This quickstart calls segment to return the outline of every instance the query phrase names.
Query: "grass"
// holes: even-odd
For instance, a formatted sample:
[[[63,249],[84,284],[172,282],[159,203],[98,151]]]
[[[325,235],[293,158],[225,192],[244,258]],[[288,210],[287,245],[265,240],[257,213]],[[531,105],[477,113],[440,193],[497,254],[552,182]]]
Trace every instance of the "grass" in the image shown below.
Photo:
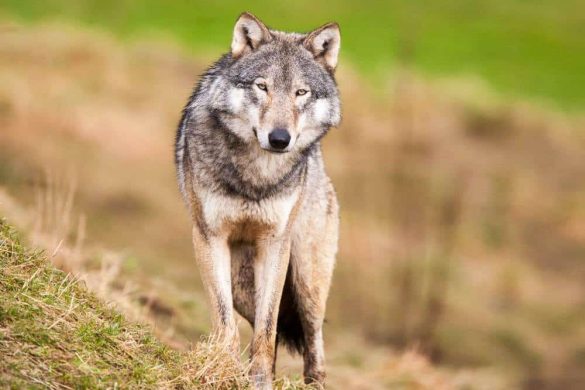
[[[231,358],[218,341],[211,339],[198,343],[193,351],[181,352],[171,349],[156,338],[148,327],[125,320],[124,315],[95,297],[77,278],[55,268],[42,252],[30,250],[23,246],[17,234],[4,220],[0,220],[0,361],[0,387],[21,388],[180,388],[245,389],[251,387],[247,379],[245,365]],[[307,386],[281,377],[275,384],[278,389],[301,389]]]
[[[544,99],[566,108],[581,109],[585,103],[585,93],[581,86],[585,84],[585,41],[581,37],[585,24],[582,16],[585,11],[583,2],[575,0],[544,1],[498,0],[388,1],[367,0],[357,3],[347,0],[336,1],[334,8],[324,1],[273,2],[265,0],[257,0],[243,4],[234,0],[221,2],[142,0],[109,1],[35,0],[4,0],[0,6],[0,12],[29,21],[62,19],[105,29],[123,37],[149,37],[160,34],[181,42],[199,55],[203,51],[215,55],[228,48],[234,19],[245,8],[255,13],[271,25],[285,30],[306,31],[332,19],[341,23],[343,34],[343,54],[376,83],[399,61],[405,61],[426,73],[438,77],[481,76],[505,95]]]
[[[54,268],[41,253],[28,250],[22,245],[16,234],[3,220],[0,224],[0,340],[0,369],[2,386],[23,387],[30,385],[49,388],[64,387],[116,387],[128,388],[149,385],[167,385],[180,377],[181,360],[179,355],[154,339],[149,331],[140,325],[128,323],[122,315],[101,302],[72,276]]]

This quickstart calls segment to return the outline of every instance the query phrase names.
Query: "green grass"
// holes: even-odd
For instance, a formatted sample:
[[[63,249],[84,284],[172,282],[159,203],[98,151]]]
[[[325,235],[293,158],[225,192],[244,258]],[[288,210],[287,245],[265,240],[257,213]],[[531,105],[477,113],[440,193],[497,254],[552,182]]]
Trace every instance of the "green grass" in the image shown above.
[[[58,386],[102,388],[115,385],[126,388],[166,383],[181,377],[181,356],[154,339],[146,328],[128,322],[118,313],[101,302],[74,278],[52,267],[41,253],[26,250],[10,227],[0,221],[0,356],[0,386],[21,387],[34,386],[51,388]]]
[[[167,34],[198,52],[202,50],[216,54],[228,48],[233,23],[237,15],[245,9],[254,12],[268,24],[284,30],[306,31],[332,19],[341,23],[344,55],[359,68],[374,79],[388,72],[399,58],[432,76],[479,75],[506,95],[548,100],[566,108],[582,108],[585,101],[585,41],[582,37],[585,32],[585,3],[579,0],[564,0],[552,1],[500,0],[386,1],[366,0],[358,2],[343,0],[335,2],[300,0],[277,3],[265,0],[256,0],[244,3],[233,0],[219,2],[144,0],[104,0],[98,1],[78,0],[3,0],[0,9],[6,15],[32,21],[56,18],[101,27],[127,38],[161,33]]]
[[[174,350],[157,340],[149,328],[125,319],[123,315],[97,298],[78,279],[53,267],[42,252],[32,251],[23,246],[17,234],[4,220],[0,220],[0,388],[161,388],[250,389],[245,365],[230,356],[222,344],[213,339],[199,342],[195,349],[185,352]],[[283,377],[274,382],[276,389],[308,389],[300,380],[293,380]]]

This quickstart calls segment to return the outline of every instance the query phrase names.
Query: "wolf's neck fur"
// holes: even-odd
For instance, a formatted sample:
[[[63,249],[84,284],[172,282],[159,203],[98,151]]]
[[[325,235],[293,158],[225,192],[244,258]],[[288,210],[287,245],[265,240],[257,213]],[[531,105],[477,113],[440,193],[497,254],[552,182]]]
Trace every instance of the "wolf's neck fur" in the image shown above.
[[[280,154],[271,153],[260,148],[257,142],[246,143],[222,124],[218,118],[213,115],[204,116],[194,115],[195,120],[189,126],[192,130],[187,137],[188,147],[194,159],[195,176],[200,183],[223,193],[233,196],[239,196],[249,200],[258,201],[269,197],[287,194],[295,188],[305,175],[309,161],[319,148],[319,143],[314,144],[302,151],[296,151]]]

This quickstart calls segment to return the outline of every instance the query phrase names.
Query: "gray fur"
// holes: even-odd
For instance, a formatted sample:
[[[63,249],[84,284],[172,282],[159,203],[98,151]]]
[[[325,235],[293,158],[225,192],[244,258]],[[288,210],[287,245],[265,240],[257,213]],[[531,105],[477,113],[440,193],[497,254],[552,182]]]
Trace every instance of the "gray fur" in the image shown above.
[[[221,57],[201,78],[186,106],[178,129],[176,147],[176,158],[180,187],[184,194],[184,175],[183,156],[186,151],[191,155],[196,166],[194,174],[208,185],[227,194],[239,195],[252,200],[258,200],[282,191],[298,183],[299,176],[309,157],[320,147],[319,142],[329,129],[340,122],[340,110],[337,86],[332,74],[314,61],[310,53],[301,46],[303,35],[273,32],[276,38],[271,43],[261,46],[257,51],[237,60],[232,59],[229,53]],[[287,162],[268,180],[244,174],[249,165],[250,149],[257,148],[255,140],[247,141],[231,131],[228,122],[234,114],[228,101],[228,90],[236,88],[245,90],[246,106],[250,107],[258,103],[251,90],[254,80],[260,76],[273,78],[277,93],[288,94],[292,91],[292,74],[303,79],[310,87],[312,93],[302,110],[305,110],[318,99],[326,99],[332,104],[326,120],[320,123],[320,130],[291,153],[283,158]]]
[[[234,308],[253,325],[261,326],[265,335],[255,335],[252,352],[261,356],[262,342],[277,334],[276,338],[304,354],[306,380],[322,382],[324,378],[321,329],[337,241],[337,201],[322,160],[320,141],[340,120],[340,104],[330,56],[326,55],[327,46],[313,48],[307,34],[287,33],[269,30],[251,14],[243,14],[237,22],[232,52],[222,56],[201,78],[183,111],[176,138],[175,157],[179,187],[193,218],[196,250],[198,245],[206,248],[220,236],[229,242],[231,282]],[[282,249],[278,240],[291,243],[282,266],[286,275],[282,295],[263,312],[266,322],[257,323],[259,293],[265,287],[255,285],[255,267],[261,246],[267,240]],[[277,154],[266,145],[267,134],[276,127],[289,130],[293,138],[285,152]],[[216,199],[220,207],[232,207],[227,222],[210,219],[205,210],[211,208],[205,199]],[[213,280],[211,285],[223,326],[229,326],[230,314],[220,288],[213,290]],[[287,227],[270,219],[271,211],[282,209],[288,202],[295,202],[289,215],[281,216]],[[258,370],[257,387],[270,388],[263,365]],[[259,90],[258,79],[267,85],[266,93]],[[278,326],[272,320],[278,304]],[[269,348],[267,354],[275,359],[276,353]],[[300,89],[309,92],[298,95]]]

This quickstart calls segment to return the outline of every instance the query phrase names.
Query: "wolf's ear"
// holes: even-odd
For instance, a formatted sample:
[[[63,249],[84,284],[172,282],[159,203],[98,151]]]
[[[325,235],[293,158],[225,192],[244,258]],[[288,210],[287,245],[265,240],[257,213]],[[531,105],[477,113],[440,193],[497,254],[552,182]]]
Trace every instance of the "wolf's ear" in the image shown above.
[[[258,19],[250,13],[244,12],[239,17],[235,25],[232,39],[231,48],[232,57],[237,58],[247,52],[250,52],[256,49],[263,43],[271,41],[272,37],[267,27]]]
[[[315,59],[323,64],[329,71],[333,72],[336,68],[340,46],[340,31],[337,23],[328,23],[309,33],[304,40],[303,46],[312,53]]]

